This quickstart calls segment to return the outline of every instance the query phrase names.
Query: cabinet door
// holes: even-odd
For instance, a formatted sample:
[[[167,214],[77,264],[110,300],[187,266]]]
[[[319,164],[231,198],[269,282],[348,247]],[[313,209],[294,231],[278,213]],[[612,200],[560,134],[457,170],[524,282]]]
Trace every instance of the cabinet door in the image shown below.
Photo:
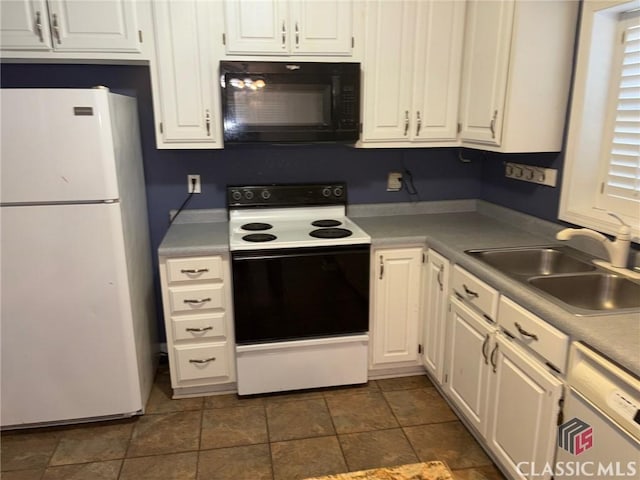
[[[512,478],[526,478],[517,470],[517,464],[524,461],[528,465],[540,465],[553,464],[559,403],[562,393],[562,383],[525,352],[516,346],[509,340],[499,335],[497,341],[498,350],[491,360],[493,371],[490,383],[489,418],[486,439],[490,448],[508,470]],[[551,478],[548,473],[540,479]]]
[[[49,15],[54,49],[60,51],[82,51],[135,52],[139,51],[139,41],[135,2],[127,0],[91,1],[63,0],[49,0]]]
[[[373,341],[372,364],[376,365],[401,362],[416,362],[418,358],[418,336],[420,293],[420,284],[423,248],[408,248],[404,249],[388,249],[374,251],[372,271],[375,276],[373,308]]]
[[[211,20],[210,3],[192,0],[177,2],[154,2],[154,22],[156,34],[157,62],[156,70],[158,95],[156,104],[160,111],[161,127],[157,131],[164,143],[179,147],[189,143],[192,148],[213,148],[221,146],[218,115],[219,109],[217,75],[211,50],[210,24]]]
[[[367,6],[365,57],[363,64],[364,79],[363,106],[363,141],[409,141],[412,118],[411,89],[414,65],[413,61],[416,3],[411,1],[389,1],[381,0],[369,2]]]
[[[328,55],[351,55],[352,35],[352,2],[348,0],[304,0],[290,2],[290,27],[291,33],[290,40],[291,54]]]
[[[514,10],[514,0],[497,1],[471,0],[467,6],[467,13],[461,111],[461,130],[460,135],[463,140],[500,146],[509,60]]]
[[[455,297],[451,297],[450,302],[451,307],[450,324],[448,375],[446,387],[451,399],[460,409],[470,423],[476,428],[479,433],[484,434],[486,423],[486,414],[487,392],[490,371],[489,362],[493,347],[491,339],[495,330],[489,323]]]
[[[52,48],[49,26],[48,12],[45,0],[8,0],[0,2],[0,43],[2,49],[11,50],[21,49],[36,50],[48,50]]]
[[[415,56],[414,65],[411,131],[411,138],[413,142],[442,140],[457,140],[458,104],[461,76],[465,2],[418,1],[417,12],[417,24],[415,40]]]
[[[287,55],[289,51],[289,45],[294,32],[290,31],[289,23],[288,4],[286,0],[225,0],[226,50],[227,54],[264,54]]]
[[[429,250],[424,294],[423,313],[423,360],[425,367],[441,385],[443,375],[445,332],[447,312],[448,281],[450,266],[448,260],[443,257],[433,250]]]

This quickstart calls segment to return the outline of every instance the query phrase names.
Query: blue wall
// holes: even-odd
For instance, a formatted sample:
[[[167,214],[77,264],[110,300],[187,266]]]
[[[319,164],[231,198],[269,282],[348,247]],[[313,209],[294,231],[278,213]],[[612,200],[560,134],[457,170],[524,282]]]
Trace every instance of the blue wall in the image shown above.
[[[356,149],[344,146],[238,146],[217,150],[156,150],[149,72],[146,66],[1,64],[0,85],[4,87],[47,87],[86,88],[101,84],[116,92],[136,96],[138,101],[146,181],[150,232],[153,251],[157,249],[168,227],[168,211],[179,207],[187,195],[187,174],[201,174],[203,193],[194,197],[188,208],[224,208],[224,190],[227,184],[346,181],[350,203],[373,203],[480,198],[549,220],[557,220],[559,190],[504,178],[502,162],[506,160],[562,168],[562,156],[557,154],[511,155],[490,154],[464,149],[464,156],[473,159],[472,164],[458,161],[458,149]],[[404,192],[386,192],[386,176],[389,171],[400,171],[405,169],[411,172],[418,195],[411,196]],[[156,292],[159,300],[159,281],[156,273]]]

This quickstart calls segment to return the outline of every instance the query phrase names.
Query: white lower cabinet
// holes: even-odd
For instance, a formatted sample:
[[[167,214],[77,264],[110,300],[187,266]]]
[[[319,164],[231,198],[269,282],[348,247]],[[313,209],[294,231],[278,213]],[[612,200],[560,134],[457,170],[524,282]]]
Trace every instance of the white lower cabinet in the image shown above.
[[[494,353],[491,357],[491,369],[486,430],[484,434],[490,449],[506,469],[511,478],[528,478],[517,468],[519,464],[524,465],[522,472],[530,471],[532,465],[542,466],[553,463],[555,448],[557,421],[563,389],[563,384],[558,378],[547,371],[544,366],[535,360],[523,349],[514,344],[509,338],[498,334],[493,349]],[[551,476],[538,476],[543,480]]]
[[[227,256],[206,256],[203,257],[160,258],[160,274],[171,380],[174,397],[179,397],[231,389],[235,387],[235,354],[233,332],[232,305],[229,260]]]
[[[451,400],[480,434],[484,435],[486,423],[486,408],[490,369],[489,364],[491,341],[496,332],[497,328],[454,296],[450,299],[449,348],[448,371],[445,390]]]
[[[380,249],[373,250],[371,269],[371,344],[371,369],[419,365],[419,331],[422,265],[424,248],[420,247]]]
[[[453,274],[447,337],[448,358],[444,378],[444,393],[484,441],[489,450],[511,478],[524,479],[528,477],[519,472],[518,465],[523,466],[525,474],[534,461],[536,465],[553,464],[556,438],[556,431],[563,394],[563,382],[558,372],[565,369],[568,345],[568,337],[506,297],[502,296],[468,272],[456,265]],[[497,306],[497,324],[492,321],[493,315],[488,314]]]
[[[448,291],[450,268],[449,261],[435,251],[430,249],[427,254],[426,271],[424,277],[422,316],[423,320],[422,345],[423,364],[434,380],[441,384],[443,380],[446,324],[447,317]]]

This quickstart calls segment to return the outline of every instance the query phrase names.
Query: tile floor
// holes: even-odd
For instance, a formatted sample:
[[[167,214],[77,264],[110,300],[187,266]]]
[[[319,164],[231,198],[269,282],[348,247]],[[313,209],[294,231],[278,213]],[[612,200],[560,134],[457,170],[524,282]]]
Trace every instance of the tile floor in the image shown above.
[[[1,439],[1,480],[172,480],[285,480],[422,461],[438,460],[446,462],[459,480],[494,480],[504,479],[425,376],[418,376],[372,381],[365,386],[326,389],[290,394],[266,395],[243,399],[230,395],[171,400],[169,379],[166,368],[160,368],[148,404],[147,415],[130,419],[99,423],[3,433]]]

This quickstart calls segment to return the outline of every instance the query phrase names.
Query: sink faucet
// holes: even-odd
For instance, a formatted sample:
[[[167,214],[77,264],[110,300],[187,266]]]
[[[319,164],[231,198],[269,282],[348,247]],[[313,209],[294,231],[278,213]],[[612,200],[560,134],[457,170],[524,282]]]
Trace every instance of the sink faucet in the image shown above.
[[[569,228],[559,231],[556,235],[557,240],[568,240],[575,236],[585,236],[601,242],[609,254],[611,267],[626,268],[629,252],[631,235],[630,228],[620,217],[610,212],[609,215],[617,219],[622,224],[618,231],[616,239],[612,241],[602,234],[592,230],[584,228],[578,229]]]

